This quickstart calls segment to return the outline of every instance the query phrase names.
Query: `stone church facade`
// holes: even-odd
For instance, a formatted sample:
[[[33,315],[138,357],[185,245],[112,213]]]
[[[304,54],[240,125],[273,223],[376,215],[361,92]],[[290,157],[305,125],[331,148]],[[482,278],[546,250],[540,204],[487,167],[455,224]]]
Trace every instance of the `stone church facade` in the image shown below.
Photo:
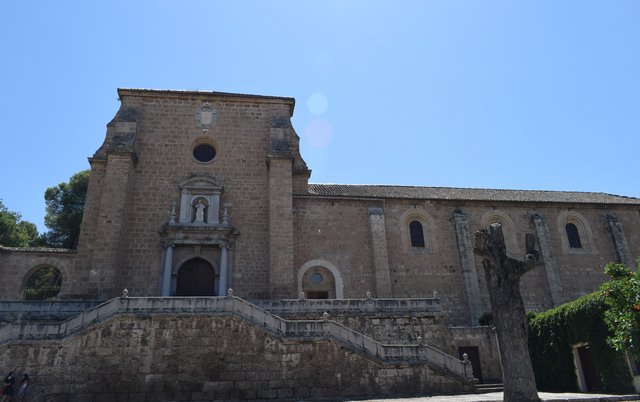
[[[439,312],[417,326],[425,333],[405,334],[404,342],[414,341],[430,331],[428,322],[436,322],[450,338],[425,340],[455,355],[454,347],[477,347],[485,366],[500,364],[489,330],[474,332],[481,316],[491,310],[480,260],[473,254],[472,233],[494,222],[502,223],[509,255],[523,258],[525,233],[534,233],[543,264],[525,275],[521,290],[528,309],[540,312],[594,291],[605,279],[603,265],[614,260],[631,265],[640,252],[640,199],[599,193],[472,189],[370,185],[309,184],[311,171],[300,154],[299,138],[291,124],[295,102],[293,98],[190,91],[119,89],[121,107],[108,126],[105,141],[90,159],[91,172],[78,250],[0,248],[0,266],[4,279],[0,284],[0,300],[21,300],[30,277],[42,267],[53,267],[60,273],[60,301],[107,300],[120,296],[124,288],[135,297],[182,296],[225,296],[231,288],[235,296],[266,306],[280,300],[438,300]],[[376,332],[371,325],[350,323],[363,332]],[[391,329],[385,341],[403,338]],[[340,318],[346,326],[350,319],[345,312]],[[499,368],[494,368],[493,377],[499,377]]]

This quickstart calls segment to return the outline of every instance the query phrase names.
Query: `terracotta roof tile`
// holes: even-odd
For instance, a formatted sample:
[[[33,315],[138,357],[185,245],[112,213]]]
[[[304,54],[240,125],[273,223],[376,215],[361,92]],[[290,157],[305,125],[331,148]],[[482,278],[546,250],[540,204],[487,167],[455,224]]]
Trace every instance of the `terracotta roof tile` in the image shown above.
[[[330,197],[369,198],[385,198],[408,199],[472,201],[530,202],[559,203],[640,205],[640,199],[636,198],[593,192],[550,191],[530,190],[475,189],[471,188],[428,187],[412,186],[374,185],[314,184],[309,184],[309,195]]]

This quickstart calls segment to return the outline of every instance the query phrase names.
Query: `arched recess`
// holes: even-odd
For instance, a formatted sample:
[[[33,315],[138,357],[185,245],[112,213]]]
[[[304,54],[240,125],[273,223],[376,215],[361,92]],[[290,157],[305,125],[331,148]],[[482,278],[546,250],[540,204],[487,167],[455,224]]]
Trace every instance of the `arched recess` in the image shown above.
[[[502,226],[504,239],[508,254],[514,256],[518,256],[521,254],[520,245],[517,240],[515,225],[512,219],[504,212],[497,210],[492,210],[485,213],[481,218],[481,228],[486,229],[493,223],[500,223]]]
[[[43,264],[32,268],[24,277],[21,295],[20,299],[27,301],[35,301],[54,300],[59,297],[62,288],[63,278],[62,272],[55,266],[47,264]]]
[[[344,298],[343,290],[344,284],[340,272],[336,266],[325,260],[319,259],[316,259],[305,262],[299,269],[298,274],[298,293],[305,292],[305,296],[309,290],[314,291],[327,291],[329,296],[333,296],[337,299],[341,299]],[[330,274],[330,277],[323,277],[323,281],[319,283],[313,283],[313,274],[325,275]],[[332,283],[334,287],[333,292],[331,292],[327,285],[331,285]]]
[[[214,296],[218,295],[218,287],[219,273],[210,262],[202,258],[196,257],[188,260],[180,265],[176,275],[176,279],[175,296]]]
[[[436,227],[433,219],[424,209],[413,208],[404,212],[399,219],[399,228],[401,236],[401,241],[404,249],[410,250],[413,252],[426,252],[428,253],[436,251],[437,246],[436,235]],[[422,237],[416,231],[422,226]]]
[[[570,254],[586,254],[597,253],[594,246],[592,230],[587,219],[576,211],[564,211],[558,215],[558,227],[557,227],[559,238],[560,236],[563,251]]]

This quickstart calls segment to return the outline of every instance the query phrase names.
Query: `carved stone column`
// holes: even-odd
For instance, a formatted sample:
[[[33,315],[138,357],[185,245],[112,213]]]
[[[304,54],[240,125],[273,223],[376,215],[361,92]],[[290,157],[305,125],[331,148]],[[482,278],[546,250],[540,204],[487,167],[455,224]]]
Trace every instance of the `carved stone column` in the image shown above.
[[[469,321],[470,325],[478,325],[478,321],[482,313],[482,306],[477,272],[471,239],[467,221],[466,214],[459,211],[454,211],[453,216],[453,220],[455,231],[460,265],[463,276],[469,312]]]
[[[563,304],[565,302],[563,289],[560,277],[555,258],[555,254],[553,250],[553,243],[550,237],[547,225],[542,215],[535,213],[532,217],[539,245],[542,263],[543,263],[551,297],[553,307]]]
[[[165,255],[163,275],[162,292],[162,296],[171,296],[171,290],[172,268],[173,254],[173,250],[174,244],[167,244],[165,251]]]
[[[621,224],[615,214],[610,213],[605,215],[609,231],[611,235],[616,253],[619,261],[633,270],[635,266]]]

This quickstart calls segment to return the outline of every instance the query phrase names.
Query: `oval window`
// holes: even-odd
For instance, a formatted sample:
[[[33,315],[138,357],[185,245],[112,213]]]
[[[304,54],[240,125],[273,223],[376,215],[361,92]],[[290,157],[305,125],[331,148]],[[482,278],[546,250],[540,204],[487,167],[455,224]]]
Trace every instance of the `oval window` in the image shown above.
[[[212,161],[216,155],[216,150],[211,144],[203,143],[196,146],[193,150],[193,155],[196,160],[204,163]]]
[[[319,273],[313,273],[310,278],[312,282],[317,284],[322,282],[323,280],[323,278],[321,274]]]

